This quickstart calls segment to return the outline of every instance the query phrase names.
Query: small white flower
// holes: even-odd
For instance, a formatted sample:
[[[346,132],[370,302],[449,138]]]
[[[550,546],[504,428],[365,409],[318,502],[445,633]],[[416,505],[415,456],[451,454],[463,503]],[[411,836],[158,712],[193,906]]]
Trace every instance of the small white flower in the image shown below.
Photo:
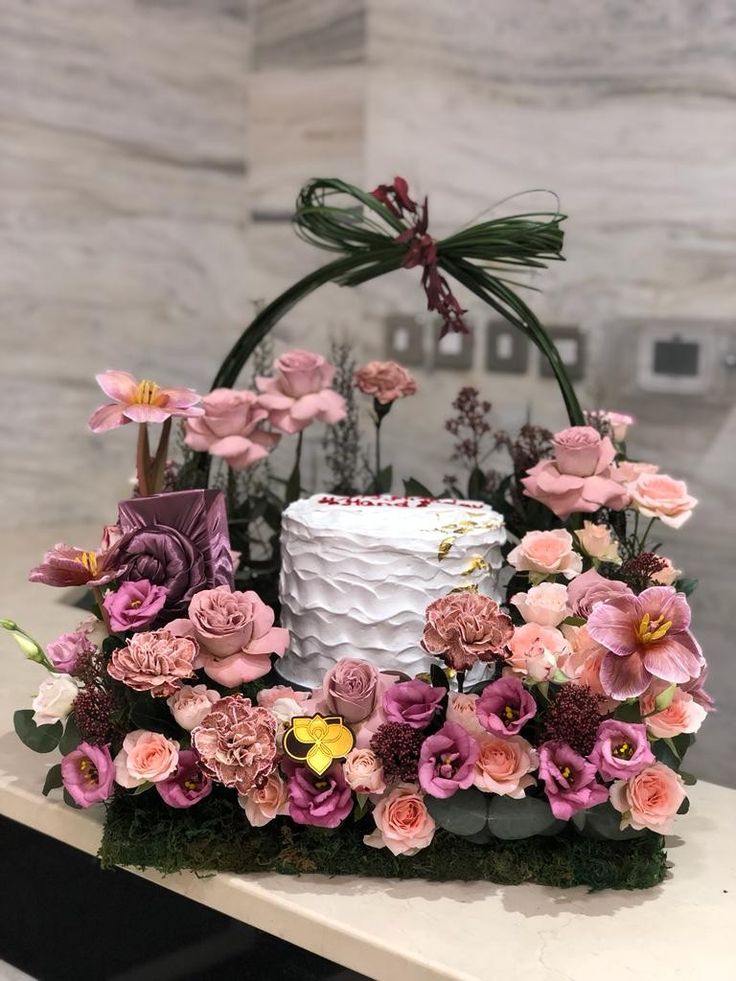
[[[38,726],[53,724],[60,721],[64,721],[70,713],[79,690],[77,684],[72,677],[66,674],[52,674],[41,683],[38,693],[31,704],[34,711],[33,720]]]

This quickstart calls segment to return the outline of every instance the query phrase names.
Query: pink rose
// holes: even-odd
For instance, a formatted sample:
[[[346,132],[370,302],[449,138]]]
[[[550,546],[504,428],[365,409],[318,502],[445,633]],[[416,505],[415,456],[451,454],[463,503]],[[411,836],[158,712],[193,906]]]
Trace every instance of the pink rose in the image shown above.
[[[593,693],[602,697],[598,707],[602,715],[613,711],[620,702],[606,697],[600,679],[600,672],[603,660],[608,651],[590,637],[585,626],[575,626],[563,623],[561,630],[570,647],[571,653],[560,661],[559,666],[563,672],[572,682],[589,687]]]
[[[275,818],[289,813],[287,784],[277,769],[273,770],[265,779],[264,783],[260,787],[255,787],[246,794],[238,796],[238,802],[245,812],[246,817],[250,825],[254,827],[263,827]]]
[[[399,785],[388,795],[379,801],[373,812],[377,830],[363,838],[364,844],[377,848],[387,847],[394,855],[413,855],[431,844],[435,830],[435,823],[427,809],[420,791],[414,785]]]
[[[202,451],[224,458],[233,470],[243,470],[262,460],[279,441],[280,435],[263,431],[262,424],[268,419],[269,413],[256,394],[250,391],[223,388],[214,390],[203,399],[204,415],[187,420],[185,443],[195,451]]]
[[[557,433],[554,438],[555,456],[553,460],[542,460],[529,470],[522,482],[526,495],[541,502],[561,518],[566,519],[575,512],[594,512],[604,506],[618,511],[628,504],[628,493],[612,476],[611,467],[617,452],[608,437],[603,437],[590,426],[574,426]]]
[[[437,655],[456,671],[465,671],[479,661],[488,662],[501,653],[512,631],[512,623],[509,615],[502,611],[494,600],[481,594],[467,593],[451,593],[430,603],[426,610],[426,620],[421,643],[429,653]]]
[[[610,798],[612,806],[622,814],[621,829],[631,826],[636,830],[649,829],[660,834],[671,833],[674,817],[686,796],[684,784],[679,774],[660,762],[656,762],[646,767],[628,781],[616,781],[610,789]]]
[[[696,733],[700,728],[707,714],[706,709],[695,701],[691,694],[679,688],[675,688],[671,701],[668,707],[655,713],[654,695],[642,697],[642,713],[648,713],[644,719],[647,728],[651,735],[658,738],[670,738],[683,733]]]
[[[446,721],[453,722],[460,725],[471,735],[476,737],[485,732],[477,716],[477,706],[479,695],[470,693],[450,692],[446,713]]]
[[[213,589],[201,590],[194,595],[188,609],[189,619],[171,621],[169,629],[181,636],[190,636],[198,643],[199,651],[195,664],[216,682],[231,688],[258,678],[270,672],[272,654],[283,655],[288,644],[288,631],[274,626],[275,613],[252,591],[243,592],[233,591],[227,586],[220,586]]]
[[[567,586],[563,584],[544,582],[524,592],[518,593],[511,597],[510,602],[517,607],[525,621],[548,627],[556,627],[570,614],[567,605]]]
[[[294,350],[285,354],[274,362],[275,377],[258,377],[255,381],[260,392],[259,403],[268,411],[271,424],[284,433],[293,434],[301,431],[314,421],[321,421],[332,425],[346,417],[345,399],[331,388],[335,372],[334,366],[317,354],[301,350]]]
[[[346,782],[351,789],[358,793],[379,795],[385,792],[386,788],[382,763],[372,750],[356,748],[349,752],[343,763],[343,770]]]
[[[129,733],[124,739],[122,748],[115,758],[115,780],[120,786],[129,789],[148,783],[156,783],[168,778],[177,769],[179,752],[179,743],[158,733],[141,730],[136,730]]]
[[[602,576],[594,569],[590,569],[575,579],[568,587],[568,603],[572,612],[576,616],[587,619],[596,603],[608,602],[618,597],[628,595],[630,591],[627,585],[620,581],[608,579]]]
[[[698,501],[688,494],[685,482],[677,480],[663,474],[651,474],[643,473],[633,483],[626,485],[631,497],[631,506],[645,517],[658,518],[665,524],[673,528],[679,528],[687,521]]]
[[[373,396],[382,405],[387,405],[398,399],[413,395],[418,391],[416,381],[410,373],[400,365],[392,361],[384,362],[372,361],[359,369],[354,376],[354,383],[362,393]]]
[[[636,420],[631,415],[611,411],[604,413],[604,419],[610,428],[613,439],[619,443],[623,442],[626,438],[629,427],[634,424]]]
[[[534,623],[528,623],[514,629],[514,634],[508,644],[511,655],[508,663],[516,674],[529,676],[535,683],[549,679],[564,662],[571,652],[568,644],[560,630],[550,627],[544,627]]]
[[[582,547],[591,558],[600,562],[608,562],[621,565],[621,559],[618,547],[618,543],[613,540],[610,528],[603,524],[595,524],[589,521],[583,521],[583,528],[576,531],[575,533]]]
[[[519,572],[530,572],[548,576],[560,574],[569,580],[573,578],[582,571],[582,557],[573,550],[574,543],[572,535],[564,529],[548,531],[530,531],[525,534],[518,545],[509,554],[506,561]]]
[[[110,676],[137,691],[149,691],[155,697],[167,697],[173,694],[181,687],[182,679],[194,676],[193,665],[197,647],[191,639],[175,636],[168,628],[156,631],[138,633],[131,638],[125,647],[114,650],[107,667]]]
[[[657,473],[659,469],[658,465],[642,462],[624,460],[611,467],[611,475],[618,483],[627,484],[634,482],[640,474],[647,473]]]
[[[365,721],[374,711],[377,705],[378,694],[384,691],[379,684],[380,677],[378,669],[368,661],[351,658],[343,658],[338,661],[325,677],[323,683],[323,700],[329,712],[342,716],[348,725]]]
[[[264,708],[271,709],[274,703],[283,699],[291,699],[301,703],[308,701],[311,697],[312,693],[307,691],[298,691],[289,686],[283,685],[278,685],[266,689],[262,689],[257,693],[256,700],[258,705]]]
[[[669,586],[675,584],[682,574],[682,570],[676,568],[669,558],[662,556],[657,557],[666,564],[662,568],[652,574],[650,578],[655,584]]]
[[[537,754],[528,742],[520,736],[500,737],[494,734],[486,734],[479,740],[480,753],[475,765],[474,785],[483,792],[505,795],[517,799],[524,797],[524,789],[537,783],[530,773],[538,767]]]
[[[276,733],[277,725],[275,717],[266,709],[252,706],[250,700],[240,695],[233,695],[222,698],[213,706],[211,711],[192,732],[192,746],[200,755],[202,768],[205,774],[222,785],[235,788],[239,794],[246,794],[261,784],[263,780],[274,768],[277,755]]]
[[[167,700],[168,706],[177,724],[187,731],[194,729],[210,711],[212,707],[221,697],[217,691],[208,688],[203,684],[193,685],[183,685],[171,696]]]

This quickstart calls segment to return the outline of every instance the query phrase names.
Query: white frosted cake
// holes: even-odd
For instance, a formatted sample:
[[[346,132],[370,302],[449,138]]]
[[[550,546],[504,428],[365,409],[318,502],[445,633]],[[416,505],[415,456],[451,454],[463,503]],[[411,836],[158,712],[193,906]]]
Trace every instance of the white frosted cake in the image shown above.
[[[400,670],[412,676],[429,668],[430,660],[420,645],[426,607],[432,601],[456,589],[471,589],[498,599],[497,583],[505,534],[503,518],[481,502],[397,497],[345,497],[317,495],[292,503],[284,513],[282,526],[281,623],[290,633],[290,651],[276,663],[278,672],[291,683],[313,688],[321,685],[325,673],[342,657],[361,657],[386,670]]]

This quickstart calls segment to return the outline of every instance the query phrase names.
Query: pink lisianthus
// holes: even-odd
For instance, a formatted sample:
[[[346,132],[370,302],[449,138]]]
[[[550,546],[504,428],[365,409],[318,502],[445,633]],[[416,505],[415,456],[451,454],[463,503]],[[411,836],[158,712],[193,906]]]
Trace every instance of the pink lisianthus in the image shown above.
[[[587,629],[590,637],[608,650],[601,666],[600,678],[605,694],[620,700],[641,695],[655,678],[675,684],[686,683],[700,674],[704,661],[699,645],[689,630],[690,610],[685,596],[671,587],[653,586],[636,596],[631,592],[595,605],[588,620]]]
[[[479,744],[461,725],[447,721],[442,728],[425,740],[420,751],[418,774],[419,783],[424,792],[438,798],[448,798],[461,789],[467,789],[474,781],[474,766],[479,756]]]
[[[628,779],[655,761],[647,737],[645,725],[625,723],[617,720],[610,719],[602,722],[598,729],[595,745],[588,759],[593,763],[604,780]]]
[[[115,781],[124,788],[131,789],[147,783],[157,783],[168,778],[177,768],[179,753],[179,743],[166,737],[159,733],[142,730],[134,730],[125,737],[121,750],[114,759],[115,771]]]
[[[582,556],[574,551],[574,541],[572,535],[563,528],[549,531],[530,531],[525,534],[518,545],[509,553],[506,561],[519,572],[530,572],[545,576],[563,575],[567,580],[572,579],[582,571]]]
[[[403,855],[411,856],[430,845],[433,839],[436,827],[435,823],[428,811],[422,794],[415,785],[401,784],[393,789],[389,794],[378,802],[372,814],[377,827],[373,833],[364,837],[364,844],[370,847],[379,848],[387,847],[395,856]]]
[[[574,426],[557,433],[554,439],[555,456],[553,460],[542,460],[529,470],[522,482],[525,495],[541,502],[563,520],[578,512],[592,513],[603,507],[621,511],[629,501],[628,492],[612,476],[611,467],[617,452],[608,437],[602,437],[594,428],[587,426]]]
[[[269,710],[252,706],[250,700],[240,695],[232,695],[220,699],[192,732],[192,746],[199,753],[203,770],[213,780],[227,787],[233,787],[241,794],[246,794],[259,785],[274,768],[277,755],[276,733],[277,721]]]
[[[238,796],[238,803],[243,809],[249,824],[253,827],[263,827],[275,818],[289,813],[287,783],[276,768],[265,779],[262,785],[255,787],[246,794]]]
[[[466,671],[479,661],[487,662],[503,651],[504,646],[512,634],[512,621],[493,599],[480,594],[468,593],[452,593],[431,602],[426,610],[426,619],[421,644],[430,653],[436,655],[456,671]]]
[[[667,707],[655,712],[655,692],[647,693],[640,701],[646,727],[654,738],[671,738],[682,733],[697,733],[707,715],[707,710],[696,702],[692,694],[677,687],[672,694],[672,699]],[[658,688],[663,689],[665,683],[659,683]]]
[[[293,434],[301,431],[315,421],[333,424],[345,418],[346,410],[345,399],[331,388],[336,368],[319,355],[304,350],[293,350],[283,355],[274,362],[275,375],[271,377],[257,377],[256,382],[260,394],[258,403],[268,411],[270,421],[273,426],[284,433]]]
[[[105,746],[96,746],[83,742],[61,760],[61,774],[64,787],[76,804],[83,808],[106,800],[112,793],[115,774],[115,769],[109,748]]]
[[[384,693],[383,704],[386,721],[406,724],[415,729],[425,729],[433,720],[446,692],[444,687],[430,685],[418,678],[409,681],[396,683]]]
[[[252,591],[241,592],[231,590],[227,585],[196,592],[188,607],[188,619],[173,620],[168,626],[177,635],[191,638],[199,645],[194,667],[202,668],[209,677],[226,687],[234,687],[254,680],[268,673],[271,667],[271,655],[283,656],[288,644],[288,631],[274,626],[275,613]]]
[[[627,485],[627,489],[630,495],[632,508],[646,517],[660,519],[664,524],[676,529],[681,527],[689,518],[698,502],[697,499],[688,494],[685,482],[674,479],[664,474],[641,473],[634,482]]]
[[[479,722],[486,731],[503,736],[517,735],[526,723],[535,716],[537,709],[535,700],[516,677],[510,676],[500,679],[486,686],[480,696],[476,709]]]
[[[102,603],[108,614],[112,630],[122,632],[141,629],[151,624],[162,609],[166,601],[168,591],[165,587],[154,585],[146,579],[123,582],[117,590],[107,592]]]
[[[268,410],[261,405],[259,396],[249,390],[214,389],[203,400],[204,415],[187,420],[185,442],[190,448],[223,458],[233,470],[243,470],[264,459],[281,438],[278,434],[265,432],[261,427],[268,418]]]
[[[180,750],[178,758],[177,767],[171,775],[156,783],[156,789],[166,804],[170,807],[177,809],[189,808],[208,796],[212,791],[212,782],[202,770],[198,754],[192,750]]]
[[[149,691],[153,697],[167,697],[174,694],[181,686],[183,679],[193,677],[196,646],[191,639],[175,636],[169,629],[135,634],[126,645],[113,651],[107,667],[108,674],[116,680],[137,691]]]
[[[637,830],[648,829],[661,834],[671,833],[674,818],[687,793],[681,776],[661,762],[654,762],[627,781],[621,780],[614,783],[610,789],[610,798],[612,806],[622,814],[621,828],[631,827]]]
[[[84,630],[79,629],[61,635],[47,647],[47,654],[51,662],[58,671],[67,674],[73,674],[81,657],[95,653],[96,647]]]
[[[567,821],[578,811],[592,807],[608,799],[608,790],[596,781],[596,767],[587,761],[566,744],[560,741],[551,741],[543,744],[539,749],[539,776],[543,780],[545,792],[554,816],[561,820]]]
[[[374,361],[366,364],[357,371],[354,376],[354,385],[364,394],[371,395],[382,405],[388,405],[398,399],[413,395],[417,392],[417,383],[413,376],[404,368],[396,362],[390,361],[384,362]]]
[[[572,651],[560,630],[552,627],[543,627],[536,623],[527,623],[514,629],[513,635],[508,644],[511,655],[507,662],[513,671],[523,676],[527,676],[536,682],[548,680],[563,664]]]
[[[508,796],[517,799],[524,797],[526,788],[535,785],[535,780],[530,774],[539,766],[536,752],[526,740],[519,736],[500,737],[494,734],[485,733],[479,740],[480,752],[475,764],[474,785],[483,792]]]
[[[82,586],[93,588],[104,585],[123,574],[124,568],[118,565],[115,549],[85,550],[59,542],[44,554],[42,562],[29,573],[29,582],[38,582],[57,587]]]
[[[544,582],[536,586],[532,587],[526,592],[517,593],[511,597],[510,603],[517,607],[526,623],[533,623],[545,627],[556,627],[570,614],[567,605],[567,587],[563,584]]]
[[[333,829],[339,826],[350,814],[354,805],[352,792],[346,781],[341,763],[335,762],[323,775],[318,776],[306,767],[293,765],[289,766],[288,788],[289,800],[289,814],[294,823]]]
[[[130,423],[160,423],[173,416],[190,417],[202,415],[204,410],[196,406],[202,398],[193,390],[186,388],[161,388],[154,382],[148,380],[138,381],[128,372],[109,370],[96,376],[99,386],[113,402],[102,406],[93,413],[89,421],[89,428],[97,434]]]

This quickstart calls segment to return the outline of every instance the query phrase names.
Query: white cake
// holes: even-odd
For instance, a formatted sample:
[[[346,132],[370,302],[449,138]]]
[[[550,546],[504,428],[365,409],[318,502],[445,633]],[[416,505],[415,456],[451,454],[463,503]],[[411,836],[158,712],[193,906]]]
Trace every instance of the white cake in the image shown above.
[[[342,657],[361,657],[386,670],[400,670],[411,676],[427,670],[431,661],[420,645],[426,607],[431,601],[458,589],[476,590],[498,599],[497,582],[505,533],[502,516],[480,502],[391,497],[344,497],[317,495],[295,502],[284,511],[282,528],[281,621],[291,634],[289,652],[277,662],[277,671],[291,683],[313,688],[320,685],[326,672]]]

